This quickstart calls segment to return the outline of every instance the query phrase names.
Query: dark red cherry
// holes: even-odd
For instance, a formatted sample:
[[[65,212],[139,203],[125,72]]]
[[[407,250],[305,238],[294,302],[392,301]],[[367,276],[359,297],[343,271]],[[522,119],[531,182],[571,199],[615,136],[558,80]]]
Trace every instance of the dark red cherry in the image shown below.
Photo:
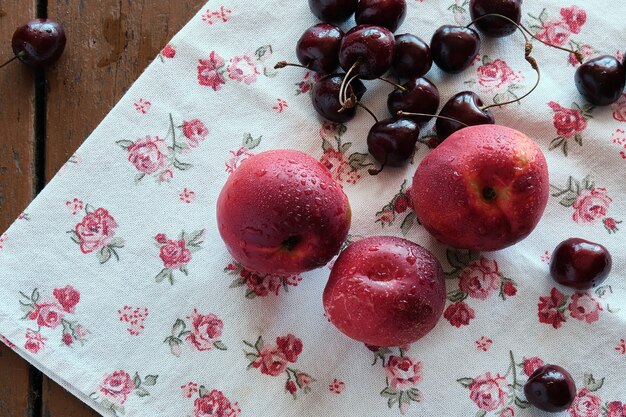
[[[457,120],[468,126],[486,124],[495,124],[495,119],[490,109],[483,110],[484,103],[476,93],[469,91],[465,91],[457,94],[450,99],[442,108],[440,115]],[[465,127],[463,124],[443,118],[438,118],[436,122],[436,127],[437,135],[440,141],[444,140],[453,133]]]
[[[57,22],[49,19],[34,19],[21,26],[14,32],[12,40],[12,48],[15,55],[20,61],[29,66],[35,68],[42,68],[48,66],[57,61],[62,54],[64,50],[66,42],[66,38],[63,27]]]
[[[385,27],[394,33],[403,22],[406,16],[407,8],[406,0],[360,0],[356,9],[355,20],[358,25],[365,24],[380,26]]]
[[[314,84],[312,92],[312,102],[315,109],[321,116],[333,122],[340,123],[344,123],[352,119],[355,115],[356,111],[356,107],[346,109],[341,112],[338,112],[342,107],[339,101],[339,91],[345,74],[331,74],[323,77]],[[348,89],[348,96],[352,91],[359,100],[364,95],[366,88],[360,80],[354,79]]]
[[[340,28],[334,25],[326,23],[321,23],[311,27],[305,31],[297,43],[296,52],[299,62],[311,70],[316,72],[325,73],[331,73],[338,67],[339,63],[338,57],[339,49],[344,33]]]
[[[527,400],[533,405],[541,410],[549,412],[559,412],[567,410],[574,400],[576,395],[576,387],[573,379],[569,373],[560,366],[552,365],[545,365],[536,370],[529,378],[524,387],[524,392]]]
[[[323,21],[331,23],[338,23],[343,22],[352,16],[355,12],[358,0],[310,0],[308,1],[310,9],[314,15]]]
[[[433,60],[437,66],[445,72],[452,73],[458,73],[469,67],[478,55],[481,43],[478,33],[474,29],[459,26],[445,25],[436,30],[432,38],[430,47]]]
[[[358,75],[364,79],[374,79],[379,77],[386,73],[390,67],[394,56],[395,40],[394,35],[387,29],[382,27],[369,25],[359,25],[348,31],[342,40],[339,55],[340,66],[347,72],[354,64],[359,63],[350,75]]]
[[[392,116],[396,116],[399,111],[429,114],[433,115],[437,113],[440,102],[440,97],[438,89],[432,82],[425,78],[418,78],[410,80],[402,85],[406,90],[396,89],[388,95],[387,106]],[[409,117],[418,123],[424,123],[430,120],[433,116],[411,116]]]
[[[473,21],[482,16],[489,14],[499,14],[509,18],[518,24],[520,23],[522,11],[521,8],[522,4],[522,0],[470,0],[470,14]],[[512,34],[517,30],[517,26],[505,19],[495,16],[490,16],[479,20],[475,24],[478,29],[487,36],[494,37],[504,37]]]
[[[626,83],[626,71],[624,65],[614,57],[609,55],[605,55],[590,60],[580,66],[575,73],[575,80],[576,86],[581,95],[592,104],[600,106],[608,105],[617,101],[622,94]]]
[[[570,238],[560,243],[554,251],[551,258],[550,271],[551,275],[559,284],[579,290],[587,290],[600,284],[606,279],[610,272],[612,265],[612,259],[610,254],[606,248],[602,245],[579,238]]]
[[[398,77],[406,79],[421,77],[425,75],[430,69],[432,65],[432,58],[429,45],[420,38],[411,34],[395,35],[395,51],[392,65],[392,69]]]
[[[371,128],[367,138],[368,149],[370,154],[379,162],[384,165],[398,167],[404,165],[413,155],[420,131],[417,123],[409,118],[397,118],[397,117],[379,121]]]

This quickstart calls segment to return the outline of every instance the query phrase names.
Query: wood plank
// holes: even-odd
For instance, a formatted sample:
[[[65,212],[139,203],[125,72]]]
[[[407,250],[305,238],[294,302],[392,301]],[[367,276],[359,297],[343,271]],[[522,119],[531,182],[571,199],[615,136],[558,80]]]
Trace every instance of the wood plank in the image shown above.
[[[34,196],[34,76],[31,70],[18,62],[15,62],[0,70],[0,102],[0,124],[3,132],[0,136],[0,235],[24,209]],[[30,391],[29,364],[0,342],[0,415],[4,417],[29,417],[31,409],[29,403],[32,398]],[[10,40],[16,28],[36,15],[35,0],[29,0],[0,5],[0,38],[3,42],[3,47],[0,53],[0,61],[4,62],[12,56]]]
[[[103,0],[96,2],[80,0],[48,0],[48,15],[58,20],[65,26],[68,37],[67,52],[54,70],[48,73],[49,90],[47,103],[46,152],[45,177],[48,182],[125,92],[166,43],[198,10],[206,0]],[[44,377],[42,413],[44,417],[85,417],[98,415],[52,381]]]

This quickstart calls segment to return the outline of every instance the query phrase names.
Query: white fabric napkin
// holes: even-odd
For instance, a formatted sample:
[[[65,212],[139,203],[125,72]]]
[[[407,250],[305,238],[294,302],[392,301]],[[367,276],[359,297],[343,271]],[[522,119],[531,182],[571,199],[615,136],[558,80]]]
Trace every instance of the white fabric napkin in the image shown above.
[[[0,333],[6,344],[103,415],[227,417],[432,415],[451,416],[528,416],[541,414],[527,407],[521,387],[531,371],[542,362],[559,364],[572,372],[580,391],[569,413],[572,417],[625,416],[621,401],[626,401],[626,332],[625,233],[620,222],[626,218],[624,171],[626,154],[626,95],[614,106],[591,109],[578,94],[573,83],[575,68],[567,54],[535,44],[534,52],[544,73],[540,89],[522,103],[495,110],[497,122],[520,130],[537,140],[548,158],[553,193],[542,221],[530,238],[508,250],[480,255],[451,250],[435,242],[417,223],[404,194],[417,164],[430,149],[422,143],[411,165],[370,177],[365,139],[372,120],[364,111],[344,127],[321,122],[311,107],[309,92],[314,75],[298,69],[273,70],[274,62],[295,59],[295,45],[302,31],[317,22],[304,2],[213,0],[175,37],[61,171],[0,240]],[[354,213],[350,238],[384,234],[404,236],[434,251],[449,274],[446,314],[430,335],[409,347],[372,351],[342,335],[324,319],[321,296],[329,271],[327,267],[295,277],[263,276],[246,271],[229,257],[215,226],[215,201],[228,175],[247,156],[276,147],[305,150],[328,166],[348,194]],[[580,49],[587,54],[622,54],[626,3],[607,0],[580,1],[564,6],[557,0],[525,2],[523,21],[544,40]],[[439,86],[443,100],[464,89],[476,90],[487,103],[521,95],[532,85],[536,77],[523,60],[523,39],[517,34],[502,40],[483,39],[481,59],[463,73],[452,77],[433,68],[427,76]],[[576,292],[553,283],[548,274],[548,256],[559,242],[574,235],[604,244],[613,253],[613,272],[603,286],[588,292]],[[411,32],[428,40],[439,24],[468,23],[467,1],[409,1],[408,17],[398,33]],[[382,119],[389,86],[381,82],[367,82],[366,104]]]

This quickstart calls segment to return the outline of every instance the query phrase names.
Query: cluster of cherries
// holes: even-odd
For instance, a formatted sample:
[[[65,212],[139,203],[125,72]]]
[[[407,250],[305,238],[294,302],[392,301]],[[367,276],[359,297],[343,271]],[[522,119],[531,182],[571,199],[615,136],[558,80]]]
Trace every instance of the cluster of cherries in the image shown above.
[[[322,22],[306,30],[297,43],[296,52],[300,65],[280,61],[275,68],[280,68],[290,65],[303,67],[322,75],[312,88],[312,100],[315,110],[325,119],[338,123],[344,123],[354,118],[357,106],[366,109],[376,120],[367,137],[368,151],[382,166],[380,170],[370,170],[371,175],[379,173],[384,166],[402,166],[411,158],[419,137],[421,125],[436,117],[436,139],[428,141],[430,146],[436,146],[456,131],[468,126],[496,123],[491,107],[504,105],[521,100],[535,90],[540,80],[540,72],[536,61],[531,55],[532,47],[528,35],[541,43],[573,53],[581,64],[584,60],[580,52],[548,44],[534,35],[520,23],[522,0],[470,0],[470,10],[473,22],[466,26],[443,25],[436,30],[429,44],[413,34],[393,34],[405,20],[407,9],[406,0],[309,0],[310,9]],[[491,37],[506,37],[519,30],[525,38],[525,58],[537,73],[537,82],[529,92],[509,102],[487,105],[473,91],[463,91],[450,98],[439,111],[440,97],[437,87],[424,76],[434,63],[444,72],[456,74],[472,65],[480,51],[481,40],[473,25],[484,35]],[[607,105],[619,99],[626,82],[625,66],[614,57],[603,56],[591,60],[580,66],[576,73],[576,85],[583,96],[594,105]],[[361,81],[379,79],[393,84],[396,88],[388,95],[387,104],[391,117],[380,121],[360,102],[367,89]],[[357,25],[345,33],[336,25],[349,19],[354,14]],[[394,74],[402,84],[382,78],[388,71]],[[344,72],[335,72],[340,65]]]
[[[17,28],[13,35],[12,40],[13,57],[0,66],[2,68],[17,59],[29,67],[38,69],[47,67],[57,61],[64,51],[66,43],[66,36],[63,28],[58,22],[48,19],[33,19]]]

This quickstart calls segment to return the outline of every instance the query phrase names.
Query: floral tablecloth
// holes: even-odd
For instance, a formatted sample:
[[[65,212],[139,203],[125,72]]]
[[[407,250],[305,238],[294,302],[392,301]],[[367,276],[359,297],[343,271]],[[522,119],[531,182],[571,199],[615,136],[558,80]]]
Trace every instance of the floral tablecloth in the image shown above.
[[[531,237],[514,247],[495,253],[476,254],[443,247],[427,235],[413,214],[406,192],[417,163],[429,152],[430,125],[426,127],[412,164],[402,169],[388,169],[376,178],[366,173],[372,163],[364,140],[373,120],[363,111],[348,125],[324,124],[313,112],[309,94],[316,75],[297,69],[273,70],[276,60],[295,60],[295,43],[304,29],[316,22],[305,2],[211,0],[168,45],[43,192],[0,239],[0,330],[2,341],[103,415],[227,417],[435,415],[448,416],[520,416],[541,415],[528,407],[521,388],[530,373],[543,362],[558,363],[571,371],[580,389],[569,414],[573,417],[626,416],[626,329],[625,236],[620,223],[626,218],[624,170],[626,162],[626,95],[612,107],[592,108],[578,94],[572,81],[576,62],[566,53],[534,45],[544,76],[539,90],[522,103],[495,110],[497,122],[525,132],[539,143],[549,162],[552,194],[545,216]],[[328,266],[300,276],[258,275],[232,260],[216,232],[215,199],[227,176],[249,155],[273,148],[294,148],[308,152],[326,165],[348,194],[354,213],[350,239],[382,234],[403,236],[430,248],[440,259],[448,277],[448,301],[443,318],[431,334],[411,346],[373,350],[342,335],[324,319],[321,296],[329,271]],[[567,3],[539,0],[524,4],[523,22],[543,40],[580,50],[586,56],[623,53],[625,3],[607,0]],[[464,73],[450,77],[433,68],[427,76],[439,86],[444,100],[462,89],[474,89],[488,102],[499,102],[520,95],[532,85],[536,77],[524,62],[522,40],[517,35],[503,40],[484,40],[481,57]],[[556,286],[547,273],[550,253],[560,241],[574,235],[605,244],[614,256],[613,272],[604,285],[586,293]],[[398,33],[412,32],[427,40],[441,23],[468,23],[467,1],[409,1],[408,18]],[[389,85],[370,81],[364,102],[383,118]]]

